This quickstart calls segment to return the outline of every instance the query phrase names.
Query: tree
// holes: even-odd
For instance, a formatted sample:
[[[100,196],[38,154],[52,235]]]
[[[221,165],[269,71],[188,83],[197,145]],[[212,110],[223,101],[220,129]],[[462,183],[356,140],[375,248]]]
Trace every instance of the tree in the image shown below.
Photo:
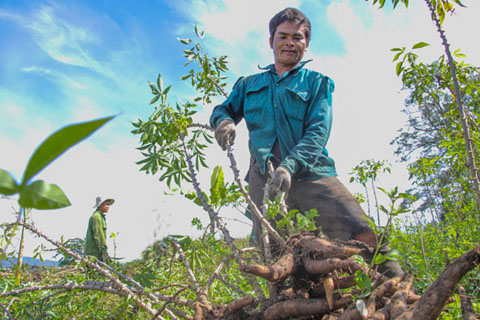
[[[427,64],[417,61],[417,54],[407,53],[408,66],[403,67],[401,74],[404,89],[410,92],[404,112],[408,115],[407,125],[392,142],[397,145],[396,154],[404,161],[413,161],[409,164],[410,176],[423,200],[420,211],[433,210],[437,219],[442,220],[447,211],[456,211],[475,203],[476,199],[474,190],[470,182],[467,155],[460,125],[460,117],[453,93],[454,92],[450,69],[443,56],[431,64]],[[478,139],[478,128],[480,92],[478,82],[480,75],[480,69],[461,62],[456,66],[465,111],[468,116],[467,124],[472,134],[472,144],[477,151],[480,143]],[[460,53],[456,52],[457,56],[462,57]]]

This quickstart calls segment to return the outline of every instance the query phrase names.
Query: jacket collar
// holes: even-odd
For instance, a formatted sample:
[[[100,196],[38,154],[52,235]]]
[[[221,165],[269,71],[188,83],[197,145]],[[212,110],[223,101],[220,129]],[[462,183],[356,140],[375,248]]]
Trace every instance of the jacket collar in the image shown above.
[[[105,220],[106,215],[104,213],[97,209],[96,211],[97,213],[98,211]]]
[[[289,73],[293,72],[293,71],[304,67],[304,65],[312,61],[312,59],[311,59],[300,62],[296,67],[295,67],[288,71]],[[267,70],[273,72],[275,72],[275,65],[273,64],[271,64],[265,67],[261,67],[259,64],[258,67],[261,70]]]

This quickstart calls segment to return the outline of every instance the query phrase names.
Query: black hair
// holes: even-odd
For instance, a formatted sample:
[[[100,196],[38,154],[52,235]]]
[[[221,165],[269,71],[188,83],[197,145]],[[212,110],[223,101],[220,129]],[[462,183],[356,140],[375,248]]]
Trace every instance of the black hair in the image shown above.
[[[295,24],[304,26],[304,30],[305,36],[308,41],[310,40],[311,32],[311,24],[308,18],[299,10],[295,8],[286,8],[279,12],[270,20],[269,25],[270,37],[273,38],[277,28],[279,25],[286,21],[295,23]]]

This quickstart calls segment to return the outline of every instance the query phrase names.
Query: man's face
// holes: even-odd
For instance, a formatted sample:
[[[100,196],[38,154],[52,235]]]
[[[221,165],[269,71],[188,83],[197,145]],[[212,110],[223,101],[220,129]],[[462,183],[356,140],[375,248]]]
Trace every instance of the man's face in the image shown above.
[[[108,205],[105,203],[101,204],[98,208],[98,210],[102,212],[103,213],[107,213],[109,209],[109,205]]]
[[[270,38],[270,46],[273,50],[274,53],[275,65],[289,70],[295,67],[302,59],[305,51],[308,46],[309,42],[306,38],[303,25],[300,26],[291,22],[285,21],[277,27],[273,38]]]

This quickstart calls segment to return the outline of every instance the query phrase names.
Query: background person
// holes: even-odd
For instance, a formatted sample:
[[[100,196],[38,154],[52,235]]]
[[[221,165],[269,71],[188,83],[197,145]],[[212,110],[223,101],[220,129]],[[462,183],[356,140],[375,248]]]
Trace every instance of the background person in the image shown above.
[[[101,197],[97,197],[96,202],[94,207],[96,209],[91,216],[89,220],[86,236],[85,249],[85,254],[87,255],[94,256],[101,261],[106,262],[108,258],[108,254],[106,240],[106,232],[107,228],[106,221],[106,214],[108,213],[110,206],[114,203],[114,199],[109,198],[103,201]]]

